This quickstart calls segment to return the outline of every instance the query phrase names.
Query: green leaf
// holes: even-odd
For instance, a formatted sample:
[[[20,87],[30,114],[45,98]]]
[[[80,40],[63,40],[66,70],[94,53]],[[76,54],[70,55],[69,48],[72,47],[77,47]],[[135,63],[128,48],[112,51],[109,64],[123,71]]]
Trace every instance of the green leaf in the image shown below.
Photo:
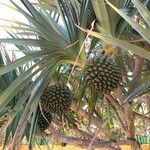
[[[33,113],[32,119],[31,122],[30,132],[29,137],[29,145],[28,143],[29,147],[30,147],[32,143],[33,135],[36,129],[38,117],[37,113],[38,115],[37,108]]]
[[[19,98],[17,95],[18,101],[15,105],[12,110],[9,110],[8,115],[12,117],[10,118],[14,118],[15,115],[21,110],[24,103],[26,103],[26,102],[28,98],[30,94],[31,96],[32,91],[34,88],[44,76],[50,69],[51,68],[53,68],[53,65],[56,65],[56,61],[53,61],[53,64],[52,62],[50,68],[48,67],[42,71],[40,75],[36,78],[34,82],[32,81],[31,85],[27,85],[23,88],[25,88],[23,93]]]
[[[121,16],[133,27],[134,27],[139,34],[148,42],[150,43],[150,30],[147,30],[145,29],[131,18],[128,16],[122,11],[117,8],[113,5],[107,0],[106,1],[111,7],[112,8]]]
[[[144,6],[139,0],[132,0],[133,3],[138,10],[141,15],[149,26],[150,28],[150,11],[145,7]]]
[[[16,60],[17,61],[12,62],[5,66],[1,67],[0,71],[0,75],[2,75],[20,66],[23,64],[35,59],[39,58],[40,57],[44,57],[42,56],[48,55],[49,51],[42,51],[40,52],[36,52],[27,56],[25,56]]]
[[[43,0],[39,0],[40,4],[40,7],[43,9],[51,11],[54,10],[52,11],[57,11],[56,2],[55,1]],[[37,5],[39,6],[38,3]]]
[[[18,10],[19,11],[27,18],[29,22],[31,22],[42,35],[45,39],[50,40],[51,40],[51,39],[57,43],[59,43],[60,47],[62,47],[66,46],[64,42],[63,41],[62,43],[63,39],[61,39],[57,33],[58,32],[55,32],[51,26],[52,25],[47,22],[47,18],[46,18],[42,15],[34,8],[30,2],[26,0],[26,1],[21,0],[23,1],[22,2],[27,9],[30,13],[30,14],[26,12],[20,7],[15,3],[12,1],[11,1],[13,4]],[[56,44],[55,45],[56,47]]]
[[[105,32],[110,33],[111,33],[111,26],[109,17],[105,2],[105,0],[96,0],[92,1],[92,3],[96,16],[98,20],[98,21],[102,27],[103,29],[104,27]]]
[[[11,132],[12,126],[9,126],[6,130],[4,143],[3,144],[3,150],[4,150],[7,145],[7,140],[8,142]]]
[[[34,29],[31,25],[27,24],[28,23],[21,22],[17,20],[3,19],[0,18],[0,20],[6,22],[10,24],[10,23],[13,24],[17,25],[18,27],[18,24],[21,28],[21,26]]]
[[[66,0],[66,4],[62,1],[59,2],[56,2],[58,9],[58,10],[62,17],[63,22],[67,30],[67,32],[69,37],[69,41],[72,43],[76,42],[77,38],[77,34],[78,32],[76,28],[75,27],[76,20],[74,20],[73,16],[72,12],[73,14],[73,11],[67,11],[70,10],[72,6],[70,5],[72,4],[67,1]]]
[[[11,71],[6,74],[2,76],[0,76],[0,93],[5,90],[7,86],[17,77],[16,70],[12,70],[14,71]],[[2,51],[4,52],[0,52],[0,66],[5,66],[4,65],[4,63],[3,59],[5,59],[5,63],[8,64],[10,61],[10,59],[6,51]],[[2,67],[0,67],[1,70]]]
[[[50,44],[50,41],[43,40],[29,39],[0,39],[0,42],[5,43],[9,43],[18,45],[29,46],[44,47],[46,47],[47,48],[52,46],[52,44]]]
[[[10,25],[12,26],[4,25],[0,25],[0,27],[1,27],[6,30],[6,32],[10,33],[10,32],[15,34],[15,33],[23,31],[26,32],[36,33],[35,34],[35,35],[39,34],[37,35],[43,35],[39,32],[37,32],[39,31],[34,28],[21,27],[15,26]],[[11,30],[13,29],[16,31]],[[3,40],[4,40],[4,39],[3,38]]]
[[[45,21],[45,19],[32,5],[28,0],[21,0],[24,5],[30,13],[39,23],[43,25],[43,27],[47,29],[47,28],[49,25],[47,21],[46,19]],[[19,8],[18,5],[17,5],[11,1],[13,4]]]
[[[12,136],[16,135],[15,134],[15,132],[17,128],[18,124],[22,114],[22,111],[18,111],[15,116],[12,122],[11,123],[12,129],[11,133],[12,131]]]
[[[20,76],[11,83],[7,88],[0,96],[0,109],[4,108],[11,100],[22,88],[30,82],[34,75],[35,75],[46,66],[49,64],[50,63],[48,63],[41,65],[41,67],[35,71],[34,69],[34,71],[32,70],[36,67],[37,67],[38,64],[42,62],[40,61],[34,65],[29,69],[26,71]],[[33,72],[32,74],[31,71],[33,71]]]
[[[125,103],[121,106],[123,106],[130,102],[135,98],[138,96],[139,96],[144,93],[150,90],[150,83],[147,83],[143,84],[136,88],[125,100]]]
[[[88,30],[83,29],[79,27],[80,29],[84,31],[93,36],[103,40],[109,43],[111,43],[122,48],[123,49],[128,50],[126,51],[131,51],[133,53],[142,57],[150,60],[150,52],[149,52],[142,48],[135,45],[131,44],[128,42],[121,40],[118,39],[105,34],[102,34]]]
[[[26,106],[23,114],[19,122],[19,126],[20,125],[27,119],[29,119],[29,118],[33,112],[34,112],[38,105],[41,94],[42,96],[43,91],[45,88],[47,84],[45,83],[48,83],[50,79],[51,78],[47,78],[53,74],[47,75],[49,74],[46,74],[43,79],[40,80],[38,85],[36,86],[31,95],[28,102],[27,106]]]
[[[89,111],[88,109],[90,117],[91,119],[91,115],[92,117],[95,110],[95,108],[98,98],[98,92],[92,91],[91,90],[91,95],[89,99],[88,106]]]

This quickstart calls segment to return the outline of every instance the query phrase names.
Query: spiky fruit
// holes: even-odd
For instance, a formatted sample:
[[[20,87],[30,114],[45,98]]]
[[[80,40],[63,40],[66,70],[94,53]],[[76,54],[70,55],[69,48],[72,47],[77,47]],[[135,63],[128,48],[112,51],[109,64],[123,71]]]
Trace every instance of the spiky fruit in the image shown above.
[[[45,131],[48,127],[51,122],[52,118],[52,114],[49,112],[43,111],[42,113],[40,112],[38,119],[39,129],[40,127],[41,131]]]
[[[71,105],[72,97],[72,95],[70,89],[65,84],[61,84],[60,83],[53,85],[46,88],[43,93],[41,97],[41,106],[44,111],[50,112],[58,115],[62,115],[63,113],[67,112]]]
[[[111,91],[115,89],[117,86],[119,82],[121,75],[120,69],[118,69],[118,68],[110,58],[103,52],[101,53],[96,55],[88,61],[86,66],[85,67],[83,72],[84,80],[87,86],[92,89],[101,93],[102,95]]]

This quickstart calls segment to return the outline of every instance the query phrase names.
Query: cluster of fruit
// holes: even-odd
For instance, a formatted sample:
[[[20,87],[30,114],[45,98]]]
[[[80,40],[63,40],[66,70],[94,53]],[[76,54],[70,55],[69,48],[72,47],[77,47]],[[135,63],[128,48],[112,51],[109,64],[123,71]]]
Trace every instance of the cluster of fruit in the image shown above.
[[[117,87],[121,76],[121,72],[112,60],[112,59],[107,56],[103,51],[102,53],[98,54],[93,57],[89,59],[84,69],[83,70],[83,78],[82,78],[85,84],[91,89],[98,92],[102,95],[103,95],[112,91]],[[41,130],[45,130],[48,126],[51,121],[52,117],[51,113],[52,114],[55,114],[60,116],[69,110],[69,109],[71,105],[72,97],[72,93],[67,85],[59,83],[54,85],[53,85],[46,88],[43,93],[40,100],[41,100],[41,107],[43,111],[43,115],[41,114],[40,113],[39,119],[39,123]]]

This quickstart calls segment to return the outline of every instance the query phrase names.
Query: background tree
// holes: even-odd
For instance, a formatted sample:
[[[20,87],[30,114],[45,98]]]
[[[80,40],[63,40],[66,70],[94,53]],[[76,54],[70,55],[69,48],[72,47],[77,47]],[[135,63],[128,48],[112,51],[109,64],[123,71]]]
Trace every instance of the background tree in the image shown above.
[[[9,24],[3,27],[9,35],[9,38],[4,39],[0,38],[1,43],[10,43],[15,45],[25,56],[12,61],[8,61],[7,50],[1,53],[1,62],[2,66],[0,70],[1,79],[0,86],[1,91],[0,100],[0,113],[1,117],[6,116],[6,121],[1,128],[2,131],[6,131],[4,146],[6,145],[6,141],[10,138],[12,142],[9,148],[11,150],[19,146],[22,141],[27,140],[30,150],[39,138],[47,142],[54,141],[71,144],[81,147],[96,148],[104,147],[110,149],[120,149],[119,145],[124,144],[130,144],[132,148],[137,150],[141,148],[137,140],[136,135],[145,134],[149,125],[149,90],[150,86],[149,81],[149,67],[150,54],[149,50],[150,34],[149,28],[150,24],[149,5],[149,0],[138,1],[140,0],[121,0],[117,1],[99,0],[92,1],[88,0],[59,0],[55,1],[47,0],[40,0],[34,4],[26,0],[19,0],[24,7],[18,5],[15,1],[11,1],[13,7],[9,7],[25,16],[26,21],[22,22],[18,20],[2,20]],[[71,106],[63,115],[53,113],[47,116],[41,108],[43,90],[50,86],[58,83],[62,83],[68,86],[72,94],[70,96]],[[104,80],[100,81],[94,74],[98,69],[98,63],[101,63],[102,70],[101,74]],[[49,129],[45,132],[41,131],[39,118],[43,116],[42,122]],[[115,77],[120,77],[119,84],[112,82],[115,81]],[[66,103],[59,102],[56,109],[61,106],[65,106]],[[58,91],[62,91],[62,86],[58,86]],[[88,49],[85,43],[88,41]],[[139,18],[134,20],[135,15]],[[13,77],[10,75],[13,71]],[[96,70],[93,69],[95,64]],[[105,51],[106,55],[101,51]],[[111,79],[111,83],[107,80]]]

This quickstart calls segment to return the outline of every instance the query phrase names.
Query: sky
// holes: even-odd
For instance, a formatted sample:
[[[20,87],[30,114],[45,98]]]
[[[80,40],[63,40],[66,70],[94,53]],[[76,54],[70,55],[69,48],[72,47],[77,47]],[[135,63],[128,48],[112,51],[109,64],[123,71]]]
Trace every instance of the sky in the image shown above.
[[[10,2],[9,0],[0,0],[0,25],[3,26],[1,25],[6,25],[6,22],[3,21],[3,19],[12,20],[16,20],[23,21],[25,20],[24,16],[23,16],[19,13],[16,11],[15,10],[13,6]],[[19,1],[20,0],[12,0],[15,2],[20,6],[21,5]],[[2,28],[1,30],[0,34],[2,32]]]
[[[0,0],[0,38],[6,38],[10,37],[2,27],[7,26],[6,30],[12,32],[12,29],[9,29],[8,26],[10,26],[10,22],[9,24],[6,20],[14,20],[22,22],[26,22],[27,21],[23,15],[22,15],[18,12],[17,11],[10,1],[11,0]],[[24,56],[19,51],[15,51],[18,49],[16,47],[11,44],[3,44],[5,47],[7,51],[11,55],[13,55],[14,51],[17,55],[17,56],[18,57],[16,58]],[[13,0],[11,1],[15,2],[18,6],[23,8],[24,7],[20,1],[21,0]],[[35,3],[38,1],[36,0],[29,0],[30,2]]]
[[[13,6],[10,1],[11,0],[0,0],[0,36],[1,34],[0,38],[4,38],[8,37],[8,35],[4,29],[2,29],[2,27],[10,25],[11,24],[9,24],[5,21],[3,20],[14,20],[23,21],[23,22],[25,21],[25,17],[16,11],[15,10],[13,7]],[[25,56],[20,52],[16,51],[17,49],[16,47],[11,44],[3,44],[3,45],[7,51],[10,56],[11,60],[13,57],[14,53],[15,53],[17,58],[19,58],[23,56]],[[19,1],[21,0],[12,0],[16,3],[20,6],[21,6],[21,3]]]
[[[13,8],[13,7],[12,3],[11,4],[10,0],[0,0],[0,18],[10,18],[8,19],[16,18],[16,17],[20,20],[21,19],[22,21],[23,17],[24,16],[18,15],[20,14],[16,12],[12,9]],[[20,1],[21,0],[12,0],[14,2],[18,5],[21,6],[22,5]],[[37,0],[28,0],[31,2],[35,3]],[[8,6],[11,6],[12,7],[12,8],[9,7]],[[5,5],[9,5],[7,6]]]

